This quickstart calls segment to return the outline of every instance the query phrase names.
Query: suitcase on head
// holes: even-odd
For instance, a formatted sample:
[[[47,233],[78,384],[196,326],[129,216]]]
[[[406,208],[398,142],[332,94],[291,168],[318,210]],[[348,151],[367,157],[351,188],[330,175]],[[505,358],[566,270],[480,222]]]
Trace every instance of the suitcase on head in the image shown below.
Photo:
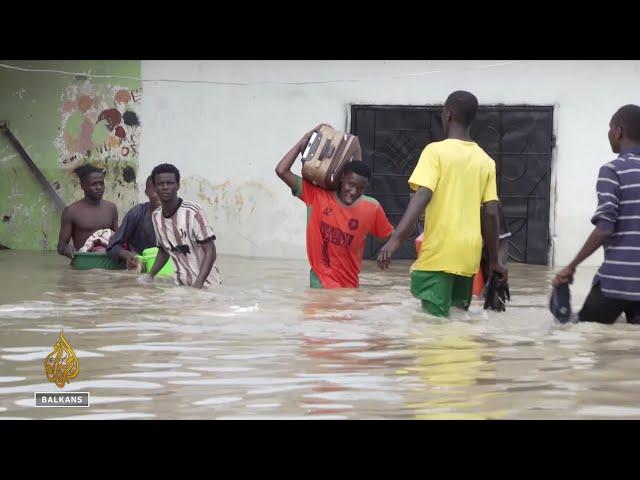
[[[323,126],[313,133],[309,142],[302,155],[303,166],[301,171],[303,178],[322,188],[329,190],[336,190],[342,170],[347,163],[362,160],[360,144],[356,136],[338,131],[326,126]]]

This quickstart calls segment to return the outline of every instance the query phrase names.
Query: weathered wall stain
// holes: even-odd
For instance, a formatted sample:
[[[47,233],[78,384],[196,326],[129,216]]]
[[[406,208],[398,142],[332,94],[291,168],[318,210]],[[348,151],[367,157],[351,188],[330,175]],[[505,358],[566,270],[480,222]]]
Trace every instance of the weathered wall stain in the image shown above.
[[[131,90],[109,85],[96,84],[87,79],[79,83],[75,82],[68,86],[61,100],[60,110],[61,118],[60,132],[55,141],[62,169],[71,170],[89,161],[93,163],[97,160],[104,163],[108,159],[113,161],[128,160],[137,155],[139,143],[139,119],[134,109],[139,108],[141,100],[141,89],[137,90],[135,94]]]
[[[181,179],[181,186],[179,194],[183,199],[189,199],[198,203],[202,206],[218,238],[216,243],[220,251],[231,250],[242,254],[259,256],[262,248],[269,242],[274,242],[277,234],[272,224],[274,194],[268,187],[261,183],[253,180],[236,182],[229,180],[216,184],[201,176],[195,175]]]
[[[115,97],[116,102],[125,104],[129,103],[132,99],[131,95],[128,90],[124,89],[121,89],[116,92]]]
[[[136,175],[134,169],[130,166],[128,166],[123,169],[123,173],[122,176],[125,182],[128,183],[134,182],[136,179]]]
[[[119,125],[122,120],[122,116],[120,112],[114,108],[106,109],[102,111],[99,115],[97,119],[97,123],[102,122],[100,121],[106,120],[106,127],[109,131],[113,131],[116,126]]]
[[[133,108],[139,108],[141,100],[141,90],[135,96],[131,90],[117,86],[96,84],[87,79],[79,83],[73,83],[66,88],[60,107],[61,117],[60,134],[54,143],[58,149],[62,168],[66,173],[82,164],[89,163],[105,170],[105,198],[115,202],[119,207],[119,218],[122,219],[128,210],[137,203],[137,186],[135,182],[138,165],[137,153],[139,138],[139,123]],[[79,183],[72,174],[67,181],[75,187],[74,192],[78,191]],[[125,118],[131,118],[132,113],[136,120],[135,124],[123,122]]]
[[[125,125],[132,126],[139,126],[139,120],[137,114],[133,111],[128,110],[130,111],[125,111],[123,115],[123,120],[125,124]]]

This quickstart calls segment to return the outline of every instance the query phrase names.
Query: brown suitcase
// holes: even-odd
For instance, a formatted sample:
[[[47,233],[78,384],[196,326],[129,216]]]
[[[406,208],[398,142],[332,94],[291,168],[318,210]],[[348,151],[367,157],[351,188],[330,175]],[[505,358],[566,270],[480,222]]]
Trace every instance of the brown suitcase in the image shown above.
[[[303,154],[302,159],[303,164],[301,173],[303,177],[315,185],[328,190],[336,190],[343,167],[349,162],[362,160],[360,144],[356,136],[341,132],[326,126],[322,126],[312,136]]]

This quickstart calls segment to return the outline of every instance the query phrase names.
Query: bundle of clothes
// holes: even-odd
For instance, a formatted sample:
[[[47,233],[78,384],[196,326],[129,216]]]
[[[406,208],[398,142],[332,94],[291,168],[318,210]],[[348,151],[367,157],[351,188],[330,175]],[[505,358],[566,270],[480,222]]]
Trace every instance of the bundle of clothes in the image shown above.
[[[91,252],[96,253],[101,252],[105,252],[108,245],[111,237],[115,232],[110,229],[102,229],[95,232],[88,238],[83,246],[79,250],[79,252]]]

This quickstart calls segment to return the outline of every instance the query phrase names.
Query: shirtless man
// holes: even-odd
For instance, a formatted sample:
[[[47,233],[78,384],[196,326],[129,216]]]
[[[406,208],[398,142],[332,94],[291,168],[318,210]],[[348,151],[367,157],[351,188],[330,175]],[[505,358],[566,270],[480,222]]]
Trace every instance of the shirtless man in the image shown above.
[[[98,230],[103,229],[117,230],[118,224],[118,214],[116,204],[102,199],[105,187],[103,171],[91,165],[84,165],[73,170],[80,177],[81,187],[85,194],[84,198],[68,206],[63,210],[61,218],[61,226],[57,248],[58,254],[74,259],[74,252],[82,247],[90,236]],[[68,242],[73,239],[73,246]]]

